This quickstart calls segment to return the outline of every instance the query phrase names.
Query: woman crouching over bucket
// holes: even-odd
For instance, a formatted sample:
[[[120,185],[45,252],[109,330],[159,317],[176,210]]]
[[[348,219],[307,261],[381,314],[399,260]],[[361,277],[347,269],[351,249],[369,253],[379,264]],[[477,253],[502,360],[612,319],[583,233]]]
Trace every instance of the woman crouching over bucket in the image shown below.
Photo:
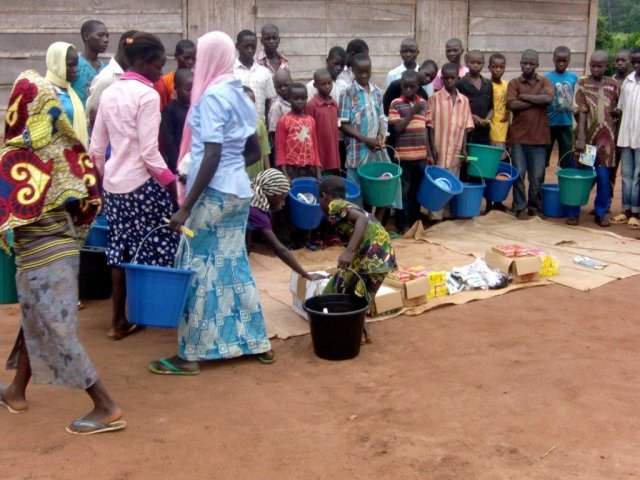
[[[368,213],[361,208],[345,200],[346,195],[344,182],[338,177],[328,177],[321,182],[319,189],[320,206],[331,222],[344,234],[350,237],[349,243],[338,259],[338,267],[340,271],[333,276],[323,293],[327,294],[338,293],[354,294],[361,297],[367,295],[372,300],[375,296],[387,274],[397,268],[394,250],[388,233],[372,214]],[[364,333],[364,341],[370,344],[372,340],[365,322]]]

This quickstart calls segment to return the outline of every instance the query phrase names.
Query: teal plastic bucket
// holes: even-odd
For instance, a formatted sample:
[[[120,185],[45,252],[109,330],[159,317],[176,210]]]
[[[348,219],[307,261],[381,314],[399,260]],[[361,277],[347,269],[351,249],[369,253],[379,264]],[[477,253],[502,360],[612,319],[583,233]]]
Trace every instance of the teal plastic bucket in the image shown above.
[[[0,304],[10,304],[17,303],[18,299],[15,279],[16,271],[15,259],[13,255],[9,255],[0,247]],[[10,246],[13,244],[11,232],[9,232],[8,238]]]
[[[357,168],[357,172],[360,178],[360,184],[365,204],[375,207],[387,207],[394,203],[399,185],[399,179],[402,173],[402,168],[397,164],[386,162],[374,162],[364,164]],[[389,175],[385,178],[379,178],[385,174]]]
[[[595,170],[587,169],[566,168],[558,171],[557,173],[560,192],[560,200],[563,205],[579,207],[588,204],[590,193],[593,187],[596,176]]]
[[[504,152],[503,148],[471,143],[467,145],[468,156],[477,158],[474,160],[469,160],[468,173],[471,176],[487,179],[494,179],[496,175],[500,161]]]

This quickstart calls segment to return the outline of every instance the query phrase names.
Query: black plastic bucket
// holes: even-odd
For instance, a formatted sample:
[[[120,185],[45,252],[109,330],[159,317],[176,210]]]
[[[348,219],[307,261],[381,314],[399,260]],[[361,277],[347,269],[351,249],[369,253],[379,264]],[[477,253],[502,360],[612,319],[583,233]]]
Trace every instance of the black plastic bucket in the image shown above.
[[[112,286],[111,269],[107,264],[106,249],[95,247],[84,247],[80,252],[79,287],[79,298],[85,300],[102,300],[110,298],[112,294]]]
[[[318,357],[329,360],[341,360],[352,359],[359,354],[366,312],[369,308],[369,304],[366,298],[344,294],[331,294],[312,297],[305,301],[304,308],[308,315],[314,352]],[[327,309],[327,313],[323,313],[323,309]]]

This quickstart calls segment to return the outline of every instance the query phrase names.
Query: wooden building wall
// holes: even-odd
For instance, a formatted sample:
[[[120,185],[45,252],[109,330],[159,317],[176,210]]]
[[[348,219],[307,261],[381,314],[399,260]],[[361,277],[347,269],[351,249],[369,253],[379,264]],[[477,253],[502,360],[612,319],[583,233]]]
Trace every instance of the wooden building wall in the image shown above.
[[[148,0],[138,2],[130,0],[0,0],[0,115],[5,111],[9,90],[18,73],[28,68],[45,71],[44,58],[47,46],[57,40],[65,40],[82,49],[79,28],[84,21],[93,18],[104,21],[112,35],[107,57],[113,54],[120,34],[131,28],[157,33],[171,52],[177,40],[184,37],[195,39],[208,31],[221,30],[234,37],[242,28],[259,32],[262,25],[271,22],[279,26],[282,38],[281,51],[290,58],[294,75],[299,80],[309,80],[314,70],[323,66],[327,51],[334,45],[345,46],[351,38],[364,38],[371,48],[375,81],[384,87],[386,73],[400,63],[399,44],[405,36],[415,36],[420,46],[420,62],[429,57],[441,64],[445,61],[444,46],[448,38],[459,37],[467,48],[483,50],[488,54],[501,50],[507,57],[507,78],[517,76],[519,56],[525,48],[535,48],[541,52],[541,71],[552,69],[551,56],[554,48],[564,43],[574,51],[571,68],[578,73],[584,73],[586,59],[594,47],[597,15],[597,0]],[[171,60],[166,69],[174,68]]]
[[[120,35],[131,28],[149,31],[158,35],[167,47],[172,50],[176,42],[186,34],[186,0],[146,0],[142,1],[122,0],[0,0],[0,113],[3,119],[12,85],[19,73],[27,69],[33,69],[44,75],[46,71],[45,56],[48,46],[55,41],[65,41],[73,44],[81,52],[83,45],[80,35],[80,27],[85,20],[95,19],[103,21],[110,32],[110,44],[104,59],[111,57],[115,52]]]

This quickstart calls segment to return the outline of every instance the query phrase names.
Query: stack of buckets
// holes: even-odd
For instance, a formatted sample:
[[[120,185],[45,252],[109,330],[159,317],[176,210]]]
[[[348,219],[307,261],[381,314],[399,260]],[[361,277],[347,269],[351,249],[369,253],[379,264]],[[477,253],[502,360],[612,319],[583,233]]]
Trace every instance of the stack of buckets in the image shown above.
[[[567,216],[567,207],[571,206],[580,207],[588,203],[591,190],[592,190],[596,176],[595,172],[591,169],[564,168],[555,173],[558,177],[558,184],[545,184],[541,185],[542,195],[543,214],[548,217],[553,218],[563,218]]]
[[[17,294],[15,278],[16,272],[15,260],[13,255],[9,255],[0,247],[0,304],[10,304],[17,303],[18,299]],[[7,237],[9,245],[12,246],[12,232],[9,230]]]
[[[480,215],[483,196],[490,201],[500,202],[505,200],[513,184],[519,176],[517,169],[511,165],[501,164],[500,160],[503,153],[502,148],[476,144],[468,144],[468,155],[477,159],[469,162],[469,175],[480,178],[482,183],[461,182],[447,170],[441,167],[429,166],[425,168],[425,176],[418,193],[418,201],[425,208],[431,211],[439,211],[449,202],[452,215],[459,218],[470,218]]]
[[[112,287],[111,272],[110,268],[107,264],[106,251],[108,244],[108,227],[107,220],[105,215],[98,215],[94,223],[80,252],[79,289],[79,295],[81,299],[94,300],[108,299],[112,293]]]

